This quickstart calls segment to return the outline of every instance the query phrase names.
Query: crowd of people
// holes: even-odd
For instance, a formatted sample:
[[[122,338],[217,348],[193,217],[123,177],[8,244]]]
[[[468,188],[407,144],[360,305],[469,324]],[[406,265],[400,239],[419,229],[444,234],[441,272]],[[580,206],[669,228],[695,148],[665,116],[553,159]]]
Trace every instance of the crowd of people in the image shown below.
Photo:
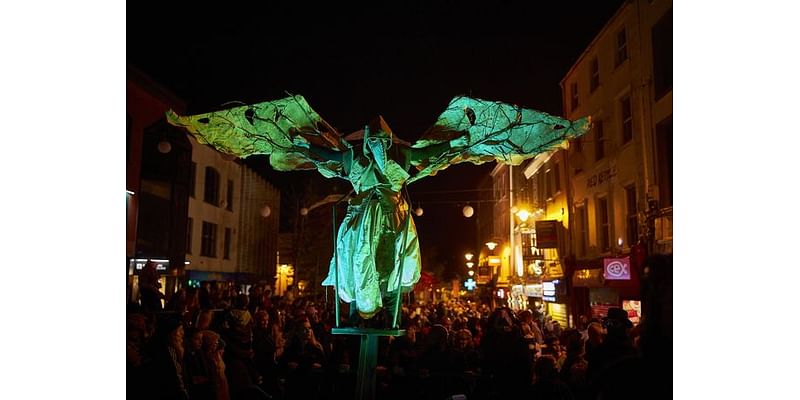
[[[335,320],[332,303],[321,297],[273,296],[266,285],[253,285],[247,293],[239,293],[233,285],[221,282],[206,282],[199,288],[180,289],[161,310],[160,302],[130,303],[127,316],[127,388],[130,399],[300,399],[354,398],[359,347],[359,337],[330,334]],[[382,337],[379,343],[376,392],[381,399],[442,399],[453,398],[500,399],[511,395],[537,399],[611,399],[634,389],[628,379],[636,379],[637,367],[642,358],[639,350],[641,326],[634,327],[622,309],[611,309],[606,318],[600,320],[580,319],[577,329],[564,329],[541,314],[527,310],[515,312],[505,306],[492,310],[485,304],[459,300],[429,304],[403,304],[402,313],[403,337]],[[347,324],[346,312],[342,312],[342,324]]]

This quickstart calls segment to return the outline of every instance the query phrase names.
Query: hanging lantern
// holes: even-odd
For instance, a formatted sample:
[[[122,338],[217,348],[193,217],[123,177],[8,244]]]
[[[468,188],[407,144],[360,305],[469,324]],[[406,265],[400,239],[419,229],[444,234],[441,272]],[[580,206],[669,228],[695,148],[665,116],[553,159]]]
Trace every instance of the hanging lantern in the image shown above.
[[[271,212],[271,209],[269,205],[265,205],[265,206],[261,208],[260,212],[261,216],[265,218],[270,216]]]
[[[163,154],[168,154],[171,150],[171,144],[168,140],[163,140],[158,143],[158,151]]]
[[[300,212],[301,216],[307,216],[308,212],[309,214],[309,209],[305,207],[304,207],[300,209]]]
[[[463,207],[462,212],[464,216],[464,217],[469,218],[474,215],[474,210],[472,206],[468,205],[467,205]]]
[[[423,207],[418,207],[415,211],[416,216],[421,217],[423,215],[424,211],[422,208]]]

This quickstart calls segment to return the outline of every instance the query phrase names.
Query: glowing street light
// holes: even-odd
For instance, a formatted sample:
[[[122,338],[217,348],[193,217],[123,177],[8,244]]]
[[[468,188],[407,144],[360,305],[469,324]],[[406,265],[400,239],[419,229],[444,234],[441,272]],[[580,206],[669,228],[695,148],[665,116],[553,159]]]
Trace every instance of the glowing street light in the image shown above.
[[[469,276],[473,276],[474,274],[474,270],[469,270],[468,273]]]
[[[471,253],[466,253],[465,255],[465,259],[468,261],[472,260],[472,259],[474,255]]]
[[[474,264],[473,262],[468,262],[465,264],[469,267],[467,268],[472,268]]]
[[[516,214],[522,222],[526,222],[530,215],[530,213],[525,209],[520,209]]]
[[[484,244],[488,247],[490,251],[495,249],[498,244],[498,243],[494,241],[490,241]]]

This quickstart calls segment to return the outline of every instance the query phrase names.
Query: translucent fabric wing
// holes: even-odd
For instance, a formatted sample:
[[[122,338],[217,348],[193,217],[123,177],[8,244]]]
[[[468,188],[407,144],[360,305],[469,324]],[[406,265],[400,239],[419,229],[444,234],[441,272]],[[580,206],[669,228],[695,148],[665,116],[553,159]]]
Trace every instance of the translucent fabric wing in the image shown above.
[[[179,116],[170,110],[167,114],[167,121],[173,125],[185,128],[196,137],[200,143],[208,144],[223,153],[243,158],[255,154],[265,154],[270,156],[270,163],[275,170],[286,171],[308,169],[318,169],[325,177],[342,176],[342,166],[340,162],[323,160],[308,151],[308,143],[338,151],[344,151],[350,147],[346,141],[310,107],[302,96],[297,95],[278,100],[236,107],[208,113],[189,116]]]
[[[562,146],[569,140],[574,139],[586,133],[590,128],[590,118],[584,118],[573,122],[538,111],[500,102],[475,99],[463,96],[452,98],[447,108],[438,118],[436,122],[412,147],[421,148],[449,141],[452,148],[442,153],[432,155],[415,163],[419,172],[409,179],[409,183],[434,174],[452,164],[463,162],[470,162],[477,164],[495,160],[507,164],[516,165],[539,154]]]

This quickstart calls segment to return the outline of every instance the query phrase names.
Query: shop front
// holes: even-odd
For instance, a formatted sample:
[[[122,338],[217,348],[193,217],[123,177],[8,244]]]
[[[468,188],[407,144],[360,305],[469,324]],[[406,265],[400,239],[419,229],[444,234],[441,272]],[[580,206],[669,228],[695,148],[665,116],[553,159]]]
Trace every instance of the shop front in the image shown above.
[[[631,266],[630,257],[609,257],[586,261],[578,261],[572,276],[572,291],[574,303],[574,317],[584,316],[590,319],[602,320],[607,314],[609,308],[614,307],[627,309],[630,317],[638,319],[641,315],[639,278],[636,269]]]
[[[130,281],[130,296],[129,301],[135,303],[139,301],[139,275],[148,259],[144,258],[128,258],[128,274]],[[159,290],[161,293],[166,295],[167,281],[170,269],[170,260],[154,258],[150,260],[156,263],[156,269],[159,274],[159,282],[161,286]]]
[[[558,321],[561,328],[573,327],[572,318],[569,313],[569,307],[567,303],[566,290],[566,286],[563,280],[559,279],[555,279],[542,282],[542,299],[544,303],[544,310],[545,314],[550,316],[553,321]]]

